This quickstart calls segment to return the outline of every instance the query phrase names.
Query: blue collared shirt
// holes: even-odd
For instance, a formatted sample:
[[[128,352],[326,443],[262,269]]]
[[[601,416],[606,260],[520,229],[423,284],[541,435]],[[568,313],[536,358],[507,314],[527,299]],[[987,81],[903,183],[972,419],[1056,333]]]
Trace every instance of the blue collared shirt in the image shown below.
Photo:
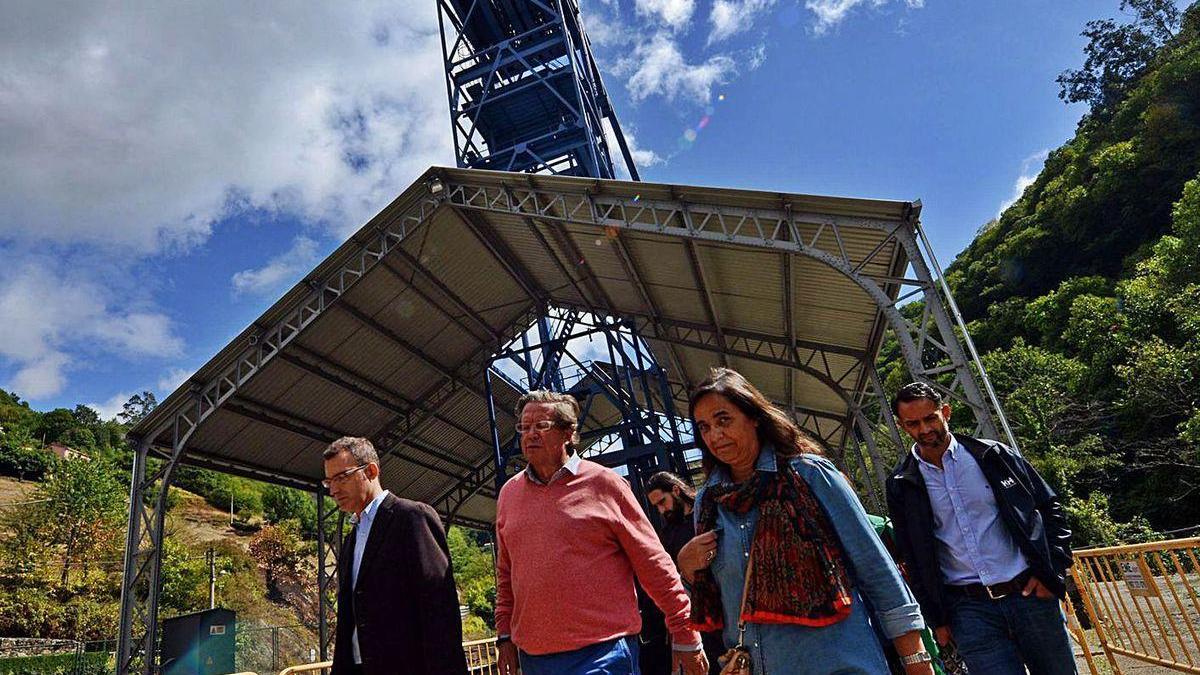
[[[938,541],[938,561],[945,583],[952,585],[981,584],[991,585],[1008,581],[1016,577],[1029,567],[1028,562],[1004,524],[991,487],[974,457],[951,434],[951,443],[943,456],[941,469],[923,459],[914,445],[912,450],[925,483],[933,513],[935,537]]]
[[[355,527],[355,541],[353,553],[351,572],[351,579],[352,589],[356,587],[358,575],[373,521],[379,506],[389,493],[385,488],[372,501],[367,504],[361,513],[351,516],[351,521]],[[357,637],[357,629],[355,628],[352,634],[352,648],[353,660],[355,664],[361,664],[362,660]]]
[[[750,649],[755,673],[802,675],[826,675],[833,672],[888,673],[881,649],[867,646],[879,644],[879,637],[867,617],[866,599],[872,607],[872,617],[885,637],[892,638],[925,627],[917,603],[866,516],[863,507],[840,471],[825,459],[811,454],[791,459],[791,465],[811,489],[834,528],[851,567],[854,586],[852,614],[840,622],[819,628],[790,624],[747,624],[744,643]],[[742,515],[718,506],[716,526],[718,531],[717,554],[710,566],[720,590],[724,622],[723,637],[727,646],[737,644],[737,625],[747,561],[759,516],[758,507]],[[760,471],[777,471],[776,454],[771,447],[762,448],[755,468]],[[704,491],[717,484],[731,481],[723,469],[715,470],[697,496],[697,504],[702,503]]]

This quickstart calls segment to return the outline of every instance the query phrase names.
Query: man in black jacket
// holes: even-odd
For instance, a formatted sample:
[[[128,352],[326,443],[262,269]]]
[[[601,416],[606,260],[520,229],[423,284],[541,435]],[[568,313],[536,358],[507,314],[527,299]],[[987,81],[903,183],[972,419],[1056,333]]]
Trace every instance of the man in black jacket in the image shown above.
[[[1077,673],[1059,602],[1065,593],[1066,573],[1071,564],[1070,532],[1057,495],[1021,455],[999,442],[954,435],[947,429],[952,410],[932,387],[921,382],[903,386],[892,405],[898,423],[916,441],[911,452],[905,454],[887,481],[887,496],[899,556],[907,567],[911,587],[941,644],[953,640],[971,672],[983,675],[1025,675],[1056,675]]]
[[[434,510],[426,504],[400,499],[381,487],[378,455],[369,439],[346,437],[333,442],[324,452],[325,487],[343,511],[350,513],[354,528],[343,544],[338,561],[337,622],[332,673],[336,675],[466,675],[467,671],[462,644],[461,621],[448,548],[442,525]]]

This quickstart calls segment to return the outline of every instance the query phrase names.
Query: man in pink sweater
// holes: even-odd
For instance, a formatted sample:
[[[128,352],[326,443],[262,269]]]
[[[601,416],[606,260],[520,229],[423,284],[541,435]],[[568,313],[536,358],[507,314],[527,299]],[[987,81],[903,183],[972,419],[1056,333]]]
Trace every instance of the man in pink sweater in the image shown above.
[[[704,675],[708,669],[699,634],[689,628],[690,603],[674,565],[623,477],[574,453],[580,405],[571,395],[536,390],[522,397],[517,405],[518,433],[528,468],[506,483],[499,494],[496,526],[498,535],[496,620],[500,675],[517,675],[518,664],[524,675],[638,675],[638,635],[641,624],[634,584],[635,576],[665,615],[673,643],[673,673],[682,667],[686,675]]]

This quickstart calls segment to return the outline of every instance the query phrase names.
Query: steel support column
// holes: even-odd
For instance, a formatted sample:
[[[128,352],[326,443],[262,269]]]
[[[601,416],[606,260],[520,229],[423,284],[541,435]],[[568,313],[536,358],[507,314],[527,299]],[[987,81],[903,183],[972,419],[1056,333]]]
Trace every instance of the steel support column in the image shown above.
[[[147,675],[157,672],[158,604],[161,582],[162,551],[168,495],[175,470],[184,456],[187,442],[195,428],[191,421],[199,413],[200,403],[197,394],[193,409],[177,415],[170,425],[144,439],[138,439],[132,472],[124,567],[121,590],[121,602],[116,671],[120,675],[136,673]],[[156,468],[151,471],[149,466],[155,439],[167,432],[171,434],[171,448],[161,459],[155,458]]]
[[[344,515],[332,501],[326,499],[325,489],[322,489],[315,493],[318,520],[317,525],[318,546],[317,551],[318,591],[318,628],[320,660],[325,661],[329,659],[335,638],[336,606],[338,583],[338,561],[343,540]]]

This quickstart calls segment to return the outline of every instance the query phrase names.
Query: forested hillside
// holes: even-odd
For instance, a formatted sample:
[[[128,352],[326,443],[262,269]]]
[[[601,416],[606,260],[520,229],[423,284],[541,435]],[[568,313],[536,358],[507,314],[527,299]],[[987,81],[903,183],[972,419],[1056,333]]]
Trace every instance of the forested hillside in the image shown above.
[[[1090,39],[1083,68],[1062,73],[1062,99],[1090,105],[1073,139],[1050,154],[1040,175],[999,219],[987,224],[947,270],[948,279],[1025,451],[1043,469],[1068,502],[1080,543],[1105,543],[1200,524],[1200,2],[1180,11],[1168,0],[1128,0],[1121,4],[1129,23],[1097,19],[1083,33]],[[893,386],[900,378],[890,352],[884,353]]]
[[[39,412],[13,394],[0,390],[0,637],[38,637],[94,641],[116,637],[132,455],[124,437],[130,426],[155,407],[153,393],[133,396],[117,419],[105,421],[88,406]],[[185,466],[178,471],[168,501],[167,528],[163,556],[161,616],[170,616],[209,608],[210,551],[215,556],[216,604],[239,612],[239,665],[251,670],[270,668],[272,650],[294,662],[307,660],[308,650],[316,645],[316,509],[311,494]],[[489,634],[495,593],[490,558],[478,537],[452,527],[449,538],[462,600],[473,611],[463,626],[471,638]],[[73,456],[60,460],[50,449],[69,446]],[[284,626],[283,639],[270,628]]]

